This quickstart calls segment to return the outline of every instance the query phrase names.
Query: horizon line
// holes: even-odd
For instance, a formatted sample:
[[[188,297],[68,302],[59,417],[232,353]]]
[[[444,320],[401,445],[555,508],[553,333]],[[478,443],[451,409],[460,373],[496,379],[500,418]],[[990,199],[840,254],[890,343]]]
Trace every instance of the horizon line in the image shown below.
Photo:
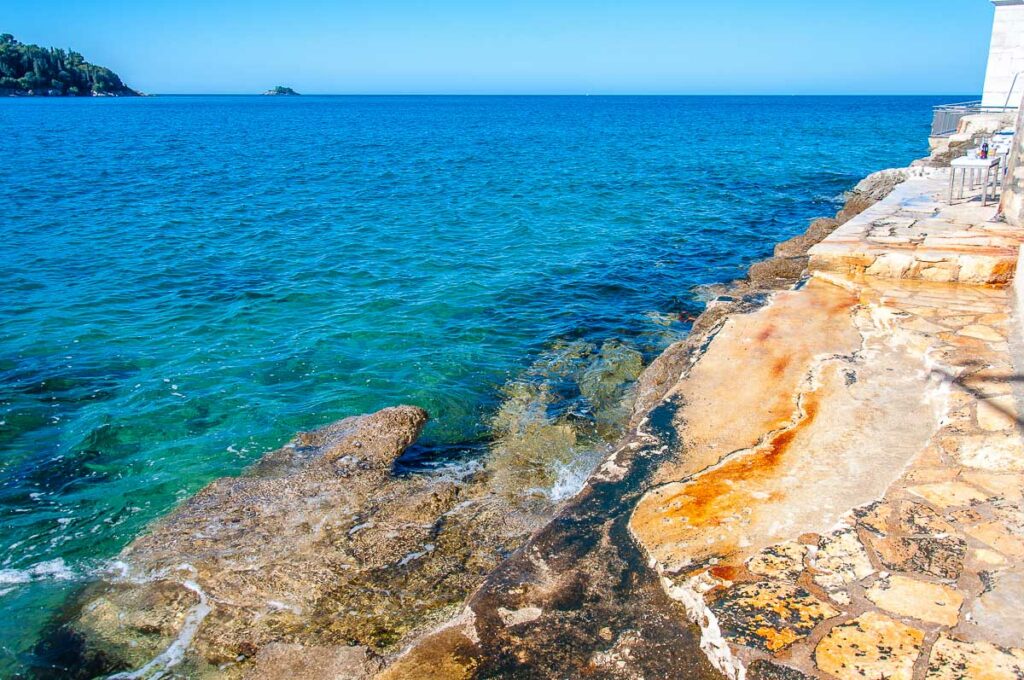
[[[465,93],[450,92],[306,92],[293,95],[268,95],[262,92],[161,92],[147,93],[143,92],[140,96],[149,97],[197,96],[239,97],[250,96],[289,98],[299,96],[334,97],[955,97],[981,97],[980,93],[975,95],[962,93],[878,93],[874,92],[856,93],[666,93],[537,93],[526,92],[488,93],[469,92]]]

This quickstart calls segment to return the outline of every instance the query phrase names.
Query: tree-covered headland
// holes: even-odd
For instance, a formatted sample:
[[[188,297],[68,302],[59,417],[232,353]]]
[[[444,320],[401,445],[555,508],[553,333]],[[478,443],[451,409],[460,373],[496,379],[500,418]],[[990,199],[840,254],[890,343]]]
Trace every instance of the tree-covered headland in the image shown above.
[[[10,34],[0,34],[0,95],[75,96],[130,96],[140,94],[124,84],[118,75],[109,69],[89,63],[79,52],[21,43]]]

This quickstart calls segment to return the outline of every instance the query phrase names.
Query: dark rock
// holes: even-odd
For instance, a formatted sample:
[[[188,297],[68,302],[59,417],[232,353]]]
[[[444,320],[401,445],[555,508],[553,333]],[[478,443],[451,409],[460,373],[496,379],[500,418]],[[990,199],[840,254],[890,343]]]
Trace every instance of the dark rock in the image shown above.
[[[792,668],[773,662],[759,659],[751,663],[747,670],[747,676],[748,680],[806,680],[810,677],[802,672]]]

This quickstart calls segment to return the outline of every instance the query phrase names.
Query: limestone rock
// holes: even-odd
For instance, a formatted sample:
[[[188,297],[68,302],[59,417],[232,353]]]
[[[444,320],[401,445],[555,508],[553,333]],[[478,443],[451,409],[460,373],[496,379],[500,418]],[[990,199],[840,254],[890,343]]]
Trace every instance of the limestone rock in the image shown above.
[[[812,221],[805,233],[806,236],[818,242],[822,240],[832,233],[839,225],[839,221],[834,218],[818,218]]]
[[[903,168],[895,168],[878,171],[869,175],[858,183],[853,189],[853,193],[875,202],[879,201],[888,196],[897,185],[907,180],[909,175],[907,170]]]
[[[962,571],[966,547],[964,540],[956,536],[925,536],[923,537],[887,537],[883,539],[873,539],[872,543],[879,558],[886,568],[896,571],[916,572],[950,580],[958,579]]]
[[[959,619],[959,611],[964,599],[962,594],[956,590],[947,586],[918,580],[899,575],[891,575],[876,582],[866,592],[867,597],[878,606],[895,614],[945,626],[955,626]]]
[[[804,567],[803,560],[808,550],[807,546],[792,542],[786,542],[766,548],[748,560],[747,567],[752,573],[772,578],[779,578],[794,581],[798,578]]]
[[[929,658],[927,673],[925,677],[929,680],[959,680],[966,679],[1001,680],[1018,680],[1024,676],[1024,649],[1002,649],[990,643],[984,642],[964,642],[945,635],[939,638],[933,646]]]
[[[810,634],[814,627],[823,620],[837,616],[839,612],[801,587],[779,582],[763,582],[741,585],[728,590],[710,605],[726,638],[735,643],[774,652],[778,652]]]
[[[775,257],[756,263],[749,268],[748,276],[752,284],[765,287],[786,287],[798,281],[802,276],[807,267],[808,259],[804,257]]]
[[[846,528],[821,539],[818,550],[812,561],[812,565],[817,573],[814,577],[814,581],[821,586],[838,602],[846,605],[849,599],[846,590],[850,584],[866,577],[875,571],[865,550],[858,538],[855,530]]]
[[[305,647],[299,644],[271,643],[260,650],[254,660],[254,664],[243,676],[244,680],[280,680],[284,678],[302,678],[306,680],[361,680],[372,677],[380,669],[381,663],[366,647],[329,647],[323,646]]]
[[[815,663],[822,671],[841,680],[862,680],[866,678],[886,678],[890,680],[911,680],[914,664],[920,652],[924,636],[923,632],[875,612],[868,612],[853,620],[835,627],[820,641],[814,652]]]

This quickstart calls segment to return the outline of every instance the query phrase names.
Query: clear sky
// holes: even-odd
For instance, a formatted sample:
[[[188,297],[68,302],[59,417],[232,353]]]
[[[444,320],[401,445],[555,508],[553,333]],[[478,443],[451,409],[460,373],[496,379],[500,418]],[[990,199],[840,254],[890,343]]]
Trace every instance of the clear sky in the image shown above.
[[[980,95],[994,7],[986,0],[294,0],[290,2],[203,0],[67,0],[33,1],[0,0],[0,32],[11,32],[21,41],[78,49],[88,60],[113,68],[131,86],[150,93],[252,93],[283,83],[303,93],[495,93],[866,94],[879,93]]]

